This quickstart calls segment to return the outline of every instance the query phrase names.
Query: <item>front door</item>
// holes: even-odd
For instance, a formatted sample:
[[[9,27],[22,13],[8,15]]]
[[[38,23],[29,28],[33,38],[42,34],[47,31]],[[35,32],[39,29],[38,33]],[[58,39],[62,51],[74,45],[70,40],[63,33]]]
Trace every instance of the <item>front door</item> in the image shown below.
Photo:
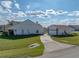
[[[14,35],[14,34],[13,30],[9,30],[9,35]]]

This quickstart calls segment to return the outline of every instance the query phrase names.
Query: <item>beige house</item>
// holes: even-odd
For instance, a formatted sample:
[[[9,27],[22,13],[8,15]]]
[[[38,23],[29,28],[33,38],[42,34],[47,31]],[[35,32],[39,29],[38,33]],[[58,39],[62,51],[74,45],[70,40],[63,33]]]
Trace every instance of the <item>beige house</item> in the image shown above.
[[[44,34],[44,29],[40,24],[32,22],[31,20],[27,20],[25,21],[20,23],[13,26],[9,28],[9,30],[8,34],[19,35],[23,35],[36,34]]]
[[[48,27],[48,31],[49,35],[63,35],[72,34],[70,33],[74,32],[74,28],[72,28],[66,25],[52,25]]]

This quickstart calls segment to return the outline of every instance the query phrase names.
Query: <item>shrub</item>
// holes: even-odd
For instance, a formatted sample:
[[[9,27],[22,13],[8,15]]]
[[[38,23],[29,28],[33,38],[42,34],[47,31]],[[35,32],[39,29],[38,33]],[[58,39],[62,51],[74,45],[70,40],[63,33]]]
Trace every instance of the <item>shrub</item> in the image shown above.
[[[4,32],[1,34],[7,36],[8,35],[7,32]]]

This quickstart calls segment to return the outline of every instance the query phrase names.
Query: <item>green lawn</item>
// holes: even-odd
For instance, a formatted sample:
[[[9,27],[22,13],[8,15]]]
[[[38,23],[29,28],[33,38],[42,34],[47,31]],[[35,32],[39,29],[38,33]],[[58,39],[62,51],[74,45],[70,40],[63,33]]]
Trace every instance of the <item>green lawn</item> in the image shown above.
[[[0,38],[0,57],[33,57],[37,56],[42,55],[44,48],[44,47],[40,39],[40,36],[35,36],[37,35],[32,36],[34,35],[28,36],[7,36],[1,35]],[[34,44],[32,43],[37,43],[41,45],[35,48],[31,48],[33,49],[27,47],[31,44]]]
[[[72,33],[76,35],[63,36],[51,36],[54,41],[55,39],[55,41],[67,44],[75,45],[79,45],[79,32],[75,32],[77,33]]]

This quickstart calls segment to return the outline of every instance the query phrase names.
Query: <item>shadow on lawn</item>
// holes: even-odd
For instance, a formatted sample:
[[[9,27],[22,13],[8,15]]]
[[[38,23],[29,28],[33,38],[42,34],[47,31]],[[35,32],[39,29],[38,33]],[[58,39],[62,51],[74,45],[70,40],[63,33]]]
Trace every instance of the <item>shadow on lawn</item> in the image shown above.
[[[13,40],[21,39],[34,37],[36,36],[40,36],[38,35],[15,35],[17,36],[11,35],[0,35],[0,39],[4,39]]]

